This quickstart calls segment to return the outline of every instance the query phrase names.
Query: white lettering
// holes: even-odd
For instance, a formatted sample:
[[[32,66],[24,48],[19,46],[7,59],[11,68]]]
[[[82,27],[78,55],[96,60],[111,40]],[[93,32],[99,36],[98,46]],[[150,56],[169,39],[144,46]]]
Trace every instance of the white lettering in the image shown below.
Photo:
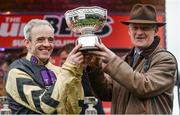
[[[24,27],[26,23],[22,23],[20,27],[19,36],[23,36],[24,35],[23,32]]]
[[[74,43],[76,41],[74,40],[61,40],[57,39],[59,40],[55,40],[55,47],[61,47],[65,45],[70,43]],[[12,43],[12,47],[20,47],[24,46],[24,40],[22,39],[23,40],[15,39],[17,40],[13,40]]]
[[[18,29],[19,27],[19,23],[11,23],[13,24],[6,23],[2,23],[1,26],[0,30],[0,34],[2,37],[13,36],[17,36]]]
[[[61,47],[67,44],[71,43],[75,43],[75,40],[55,40],[55,47]]]
[[[7,36],[14,37],[22,37],[23,35],[23,29],[25,25],[25,23],[1,23],[0,28],[0,36],[5,37],[9,37]]]
[[[16,22],[16,23],[21,21],[21,17],[6,17],[5,21],[6,19],[6,22]]]
[[[12,46],[15,47],[20,47],[24,46],[24,41],[22,40],[13,40],[12,42]]]

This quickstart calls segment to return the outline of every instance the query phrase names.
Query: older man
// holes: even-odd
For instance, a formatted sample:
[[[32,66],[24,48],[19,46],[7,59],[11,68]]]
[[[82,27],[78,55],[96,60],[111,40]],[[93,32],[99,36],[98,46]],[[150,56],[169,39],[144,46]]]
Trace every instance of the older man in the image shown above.
[[[101,100],[112,101],[112,113],[115,114],[171,114],[173,106],[173,89],[175,82],[176,76],[176,63],[175,59],[171,54],[160,47],[160,38],[157,36],[158,28],[164,25],[165,23],[156,21],[156,11],[154,6],[149,4],[135,4],[130,13],[130,19],[121,23],[127,25],[129,29],[128,33],[132,42],[134,46],[130,52],[130,53],[121,58],[117,56],[105,46],[101,43],[96,46],[102,51],[94,51],[90,53],[95,55],[101,59],[104,67],[101,67],[99,62],[97,63],[92,62],[87,69],[90,77],[90,82],[93,89],[96,94]],[[104,77],[104,72],[108,74],[111,77]]]

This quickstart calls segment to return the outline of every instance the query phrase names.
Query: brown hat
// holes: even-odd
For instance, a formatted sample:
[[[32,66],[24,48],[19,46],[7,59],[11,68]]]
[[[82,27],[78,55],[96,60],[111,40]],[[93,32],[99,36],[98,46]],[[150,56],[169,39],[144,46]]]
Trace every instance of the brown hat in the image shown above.
[[[130,13],[129,20],[120,22],[126,25],[129,25],[131,23],[138,23],[151,24],[155,24],[159,27],[165,25],[166,23],[161,22],[157,22],[156,15],[156,10],[154,5],[148,4],[135,4],[132,9]]]

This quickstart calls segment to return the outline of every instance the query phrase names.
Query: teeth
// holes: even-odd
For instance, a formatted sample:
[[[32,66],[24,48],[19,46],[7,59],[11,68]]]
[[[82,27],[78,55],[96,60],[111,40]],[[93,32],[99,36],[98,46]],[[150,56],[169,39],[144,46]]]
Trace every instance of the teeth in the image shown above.
[[[142,38],[135,38],[138,39],[144,39]]]
[[[44,50],[44,49],[41,51],[50,51],[48,50]]]

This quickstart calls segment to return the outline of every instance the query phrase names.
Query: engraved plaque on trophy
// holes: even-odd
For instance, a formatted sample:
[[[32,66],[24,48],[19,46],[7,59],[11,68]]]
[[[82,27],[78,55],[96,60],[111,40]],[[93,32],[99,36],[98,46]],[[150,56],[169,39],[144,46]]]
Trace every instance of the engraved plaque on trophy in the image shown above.
[[[100,42],[100,38],[97,35],[93,34],[99,31],[103,28],[105,23],[106,23],[107,15],[107,10],[103,8],[97,6],[93,6],[91,7],[79,7],[72,10],[70,10],[66,11],[65,15],[65,19],[68,26],[72,31],[76,33],[80,33],[81,34],[77,40],[77,44],[82,44],[82,49],[81,47],[80,51],[85,51],[98,50],[98,48],[94,45]]]

